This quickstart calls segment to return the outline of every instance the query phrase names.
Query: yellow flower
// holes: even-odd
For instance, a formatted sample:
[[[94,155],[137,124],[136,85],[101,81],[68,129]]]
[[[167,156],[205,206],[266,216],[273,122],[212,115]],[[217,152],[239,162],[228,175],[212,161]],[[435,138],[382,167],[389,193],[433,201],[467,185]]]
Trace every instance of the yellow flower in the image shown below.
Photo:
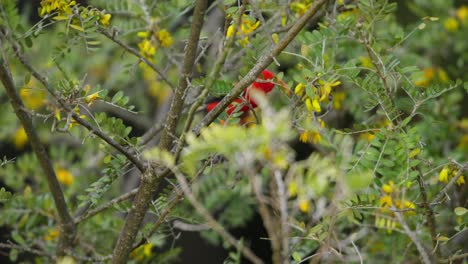
[[[91,105],[96,99],[100,98],[99,93],[100,92],[96,92],[86,96],[85,98],[85,102],[89,105]]]
[[[141,38],[148,38],[149,36],[149,32],[145,31],[141,31],[143,32],[137,32],[137,36]]]
[[[271,36],[272,39],[275,44],[277,44],[279,41],[279,35],[277,33],[273,33]]]
[[[237,33],[237,35],[242,35],[241,39],[238,40],[238,43],[243,47],[247,46],[250,43],[248,35],[249,35],[255,31],[259,26],[260,25],[260,21],[256,21],[252,18],[247,15],[243,14],[241,21],[240,29]],[[230,25],[227,30],[226,34],[226,38],[230,38],[233,37],[235,29],[235,25]]]
[[[460,6],[456,11],[456,15],[460,21],[464,22],[468,17],[468,6],[464,5]]]
[[[412,210],[404,211],[405,216],[406,215],[415,215],[414,209],[416,208],[415,204],[412,202],[407,200],[404,200],[400,201],[396,201],[395,203],[395,207],[399,209],[410,209]]]
[[[445,166],[441,171],[439,174],[438,180],[441,182],[448,183],[449,170],[447,166]]]
[[[393,181],[389,181],[388,183],[383,185],[382,187],[382,191],[388,194],[391,194],[394,190],[394,183]]]
[[[58,229],[49,229],[47,234],[44,236],[44,240],[49,241],[54,240],[59,236],[60,232]]]
[[[302,83],[300,83],[295,87],[295,91],[294,91],[296,95],[301,96],[302,96],[303,93],[306,87],[307,86]]]
[[[407,200],[404,200],[403,203],[403,208],[410,209],[415,209],[415,205],[414,203]]]
[[[59,182],[67,186],[69,186],[73,183],[74,179],[74,177],[71,172],[65,169],[61,168],[56,171],[56,175]]]
[[[320,118],[318,118],[317,121],[319,124],[321,128],[325,128],[325,126],[326,126],[324,121]]]
[[[158,40],[161,44],[162,47],[168,47],[172,45],[174,41],[170,33],[165,29],[161,30],[156,33],[156,36]]]
[[[372,68],[374,67],[371,59],[369,58],[371,57],[365,56],[361,56],[358,58],[362,66],[366,68]]]
[[[454,18],[450,17],[451,18],[447,18],[444,22],[444,27],[447,31],[452,32],[458,31],[459,25],[458,21]]]
[[[250,44],[249,38],[247,36],[243,38],[238,40],[238,42],[242,47],[246,47],[249,43]]]
[[[321,112],[321,109],[319,101],[316,99],[312,100],[309,98],[307,98],[305,102],[307,109],[312,112]]]
[[[301,0],[303,1],[297,1],[290,4],[290,6],[291,10],[299,16],[303,15],[310,7],[313,4],[309,1],[305,1]]]
[[[298,186],[295,182],[291,182],[288,186],[288,189],[289,197],[293,197],[297,196],[298,190]]]
[[[424,72],[423,77],[413,82],[417,86],[424,86],[422,87],[428,86],[435,76],[435,72],[434,68],[430,67],[425,69],[424,68]]]
[[[335,92],[333,95],[333,108],[337,110],[343,109],[342,108],[342,104],[346,96],[345,92]]]
[[[235,27],[234,25],[230,25],[227,30],[226,37],[226,38],[230,38],[234,35]]]
[[[383,196],[382,196],[379,201],[381,206],[384,207],[391,207],[392,205],[392,200],[391,196],[387,195]]]
[[[28,108],[35,110],[45,105],[46,101],[46,93],[44,90],[38,89],[33,89],[30,87],[32,82],[30,80],[29,84],[20,89],[19,94],[24,103],[24,105]]]
[[[76,3],[75,1],[63,0],[42,0],[40,3],[39,11],[39,15],[42,17],[47,14],[54,13],[52,12],[57,12],[57,15],[61,16],[65,15],[69,15],[72,14],[71,7],[77,4]]]
[[[28,138],[26,133],[23,127],[19,127],[15,132],[14,137],[14,142],[16,149],[22,149],[27,142],[28,142]]]
[[[138,261],[141,261],[147,258],[152,256],[152,252],[153,244],[149,243],[147,243],[140,246],[131,252],[130,257]]]
[[[327,81],[319,80],[319,82],[321,85],[320,90],[320,94],[321,96],[319,100],[321,102],[327,99],[328,99],[329,96],[332,90],[332,87],[335,87],[341,84],[340,80],[332,83]]]
[[[138,43],[139,50],[140,48],[140,53],[146,58],[151,58],[155,55],[156,49],[154,45],[152,44],[150,40],[146,39],[145,39]]]
[[[310,201],[305,199],[301,199],[300,201],[299,199],[299,203],[298,206],[300,211],[304,213],[308,213],[310,210]]]
[[[375,137],[375,135],[371,133],[368,132],[360,134],[360,138],[363,139],[364,139],[368,142],[371,142]]]
[[[321,142],[322,138],[319,132],[307,130],[303,132],[300,135],[299,139],[300,141],[305,143],[312,142],[315,144]]]
[[[242,18],[240,29],[242,33],[246,35],[250,34],[259,27],[260,23],[260,21],[256,21],[248,16],[247,15],[243,15]]]
[[[102,26],[106,27],[110,24],[110,20],[112,16],[111,14],[107,14],[103,12],[100,16],[99,22]]]
[[[461,175],[457,180],[457,182],[456,180],[457,185],[461,186],[462,185],[465,183],[464,175]]]

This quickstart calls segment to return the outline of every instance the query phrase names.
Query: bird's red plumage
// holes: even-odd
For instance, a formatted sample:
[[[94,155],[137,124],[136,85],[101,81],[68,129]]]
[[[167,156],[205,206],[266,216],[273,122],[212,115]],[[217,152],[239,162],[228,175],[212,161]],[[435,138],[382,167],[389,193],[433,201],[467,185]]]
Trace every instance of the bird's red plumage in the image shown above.
[[[257,104],[254,100],[250,95],[250,90],[253,89],[267,94],[272,91],[275,86],[273,82],[268,81],[274,79],[274,74],[270,71],[265,69],[261,73],[257,80],[253,82],[250,86],[245,89],[243,97],[249,102],[250,106],[244,100],[240,98],[236,99],[228,106],[226,111],[229,116],[238,108],[238,104],[244,105],[237,111],[245,113],[251,108],[256,108]],[[213,110],[219,103],[219,101],[215,101],[207,104],[205,109],[209,112]]]

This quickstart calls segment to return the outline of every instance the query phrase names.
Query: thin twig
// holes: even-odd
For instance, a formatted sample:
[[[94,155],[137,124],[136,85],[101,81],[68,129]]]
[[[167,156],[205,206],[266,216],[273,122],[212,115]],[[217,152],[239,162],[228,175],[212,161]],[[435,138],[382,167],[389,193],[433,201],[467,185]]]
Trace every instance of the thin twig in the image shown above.
[[[99,29],[98,31],[103,35],[117,44],[123,48],[130,53],[139,58],[139,60],[143,62],[156,72],[174,91],[175,87],[175,86],[164,73],[162,70],[161,70],[154,64],[144,57],[135,49],[129,46],[121,41],[114,36],[116,35],[111,35],[107,30],[103,29]]]
[[[84,215],[79,216],[75,217],[75,221],[74,219],[75,224],[78,224],[83,221],[103,211],[108,209],[116,204],[117,204],[123,201],[130,199],[136,195],[138,189],[136,188],[120,196],[115,198],[100,206],[94,209],[89,211]]]
[[[461,253],[463,254],[459,254],[451,256],[446,259],[441,258],[437,260],[440,262],[443,263],[453,263],[454,260],[465,259],[463,258],[468,258],[468,253]]]
[[[415,245],[422,259],[423,263],[427,264],[431,264],[432,263],[426,250],[421,243],[414,232],[410,229],[406,222],[403,218],[402,214],[399,212],[394,212],[395,215],[397,220],[405,231],[405,233],[412,241]]]
[[[92,262],[94,263],[99,262],[103,262],[108,260],[112,258],[112,255],[103,256],[99,257],[90,257],[79,255],[70,250],[67,250],[66,253],[70,256],[77,260],[88,262]]]
[[[16,249],[17,250],[25,252],[28,252],[39,256],[43,256],[51,258],[53,260],[57,259],[56,258],[56,256],[45,251],[34,249],[30,247],[20,245],[9,242],[8,244],[6,243],[0,243],[0,248]]]

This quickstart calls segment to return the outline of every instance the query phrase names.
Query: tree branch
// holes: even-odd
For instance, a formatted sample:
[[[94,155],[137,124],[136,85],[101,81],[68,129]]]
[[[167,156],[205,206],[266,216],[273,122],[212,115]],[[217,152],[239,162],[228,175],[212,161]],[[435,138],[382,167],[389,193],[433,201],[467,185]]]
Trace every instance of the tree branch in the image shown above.
[[[130,199],[136,195],[138,189],[134,189],[120,196],[115,198],[104,204],[92,210],[88,211],[85,215],[81,215],[75,218],[74,222],[76,223],[74,224],[78,224],[83,221],[115,205],[116,204],[126,200]]]
[[[436,256],[437,254],[437,241],[436,222],[434,212],[430,206],[429,203],[426,187],[421,169],[418,167],[415,169],[418,171],[418,175],[417,179],[422,198],[422,205],[423,205],[426,217],[426,225],[431,235],[433,249],[435,250]]]
[[[159,144],[159,149],[167,150],[171,148],[177,123],[183,108],[185,95],[188,85],[188,78],[192,76],[193,65],[196,55],[201,29],[203,24],[204,16],[207,4],[207,0],[197,0],[193,13],[191,31],[188,43],[187,43],[183,66],[178,85],[173,96],[169,112],[166,119]],[[158,187],[159,180],[171,172],[160,168],[157,173],[153,168],[148,168],[143,175],[139,189],[116,244],[114,250],[112,262],[116,264],[125,263],[131,250],[139,228],[148,209],[151,200]]]
[[[38,136],[32,123],[32,119],[28,113],[24,111],[25,107],[21,99],[16,90],[5,56],[3,56],[0,66],[0,79],[10,100],[12,106],[26,133],[32,148],[45,175],[46,180],[54,201],[59,217],[60,232],[59,241],[57,248],[57,255],[61,256],[65,255],[65,250],[72,247],[72,245],[76,232],[74,224],[66,203],[65,198],[55,173],[52,163],[49,158],[47,153]]]
[[[426,250],[421,243],[414,232],[409,228],[402,215],[400,212],[394,211],[396,218],[405,231],[405,235],[406,233],[415,245],[421,257],[424,264],[428,264],[432,263]],[[397,209],[395,208],[393,207],[393,209]]]

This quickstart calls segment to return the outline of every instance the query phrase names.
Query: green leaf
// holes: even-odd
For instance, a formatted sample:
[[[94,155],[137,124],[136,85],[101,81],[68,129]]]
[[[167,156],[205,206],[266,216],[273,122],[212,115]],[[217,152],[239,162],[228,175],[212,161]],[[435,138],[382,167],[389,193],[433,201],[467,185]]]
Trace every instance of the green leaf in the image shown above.
[[[463,207],[456,207],[454,210],[454,211],[457,216],[461,216],[465,215],[468,211],[468,209],[467,209]]]
[[[353,172],[346,175],[345,180],[348,188],[353,192],[357,191],[361,189],[366,188],[369,186],[373,179],[373,174],[369,171],[358,171],[354,172],[353,170]]]
[[[9,257],[12,262],[16,262],[18,257],[18,250],[14,249],[11,249],[9,255]]]
[[[295,261],[299,261],[298,262],[302,260],[302,257],[300,253],[296,251],[292,253],[292,256]]]
[[[18,232],[18,230],[17,232],[16,230],[12,232],[11,235],[14,241],[21,245],[26,245],[26,242]]]
[[[118,91],[113,97],[111,100],[113,103],[117,103],[124,95],[125,94],[121,91]]]
[[[11,199],[12,195],[13,194],[9,192],[3,187],[1,188],[0,189],[0,203],[5,202]]]

